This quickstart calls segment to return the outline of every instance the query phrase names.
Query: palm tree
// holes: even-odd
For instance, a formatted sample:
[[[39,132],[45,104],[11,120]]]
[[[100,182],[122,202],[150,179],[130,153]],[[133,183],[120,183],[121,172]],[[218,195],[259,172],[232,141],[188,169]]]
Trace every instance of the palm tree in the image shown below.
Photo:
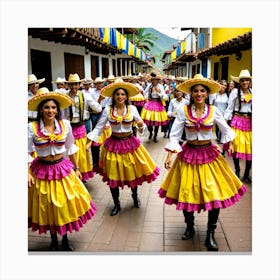
[[[145,33],[144,35],[145,29],[146,28],[138,28],[138,34],[136,35],[132,34],[128,34],[127,37],[135,46],[144,50],[145,51],[150,51],[150,47],[153,47],[155,43],[156,40],[158,40],[158,37],[155,35],[151,33]]]

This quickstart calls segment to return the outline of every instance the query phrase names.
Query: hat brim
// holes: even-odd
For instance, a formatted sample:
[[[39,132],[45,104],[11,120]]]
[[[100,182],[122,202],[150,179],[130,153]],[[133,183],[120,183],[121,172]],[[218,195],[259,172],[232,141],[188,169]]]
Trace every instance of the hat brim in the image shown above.
[[[131,83],[127,82],[119,82],[115,83],[117,82],[110,84],[105,87],[101,89],[101,94],[104,96],[109,97],[113,97],[113,93],[116,89],[121,88],[122,88],[126,89],[128,93],[128,97],[131,97],[139,93],[139,92],[138,88]]]
[[[28,82],[29,86],[30,84],[39,83],[40,84],[44,82],[45,80],[45,78],[41,78],[43,79],[40,79],[33,81]]]
[[[190,93],[191,93],[191,88],[196,85],[198,85],[200,84],[208,87],[210,91],[209,94],[213,94],[219,91],[221,87],[222,86],[218,83],[214,81],[207,79],[192,79],[185,81],[179,85],[177,87],[178,90],[183,92]]]
[[[28,110],[33,111],[37,111],[37,109],[40,103],[45,100],[52,99],[56,100],[59,103],[60,109],[61,110],[68,108],[70,105],[74,104],[74,100],[72,98],[65,94],[63,94],[56,92],[50,92],[48,93],[44,93],[36,95],[28,101]]]
[[[231,80],[232,80],[237,83],[241,82],[240,81],[240,79],[246,79],[244,78],[252,80],[252,77],[250,76],[245,76],[241,77],[243,76],[238,77],[234,76],[231,75]]]

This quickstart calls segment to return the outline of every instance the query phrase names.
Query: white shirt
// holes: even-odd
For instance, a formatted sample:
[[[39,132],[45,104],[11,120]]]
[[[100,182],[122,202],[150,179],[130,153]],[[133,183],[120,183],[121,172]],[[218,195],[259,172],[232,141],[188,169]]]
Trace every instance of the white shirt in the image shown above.
[[[171,130],[169,141],[165,147],[167,150],[180,152],[182,149],[179,143],[181,139],[182,134],[185,127],[185,125],[190,125],[191,123],[187,116],[185,112],[185,106],[179,107],[179,109]],[[233,140],[236,136],[233,130],[229,126],[223,117],[222,114],[217,107],[211,106],[213,109],[213,114],[208,123],[217,124],[222,134],[221,142],[226,143]],[[186,140],[211,140],[213,136],[213,129],[207,130],[190,131],[185,129],[186,133]],[[197,118],[194,105],[191,105],[192,116]],[[205,117],[208,112],[207,107],[206,105],[201,118]]]
[[[213,105],[215,105],[222,113],[224,116],[227,107],[228,105],[228,101],[229,99],[227,94],[226,93],[220,94],[221,93],[217,93],[213,94]]]
[[[91,97],[95,100],[98,101],[99,97],[101,93],[101,91],[96,89],[97,88],[93,88],[90,92]],[[111,105],[112,101],[110,97],[106,97],[102,100],[101,100],[100,104],[102,108],[104,108],[109,105]]]
[[[231,93],[229,97],[228,104],[227,108],[225,112],[224,117],[227,120],[231,120],[234,110],[235,112],[248,113],[252,113],[252,103],[242,102],[241,101],[240,111],[239,108],[238,89],[236,88],[234,88]],[[243,94],[242,90],[241,89],[241,94]],[[251,93],[251,88],[250,91]]]
[[[130,109],[130,115],[125,121],[118,123],[110,115],[111,106],[107,106],[103,111],[101,116],[97,124],[93,130],[87,134],[87,136],[91,141],[98,142],[98,138],[102,133],[102,132],[108,121],[110,122],[112,132],[120,133],[131,132],[132,132],[132,125],[134,120],[138,121],[142,120],[138,112],[137,108],[133,105],[129,105]],[[113,115],[117,117],[117,113],[116,106],[113,111]],[[125,105],[124,116],[126,116],[127,112],[127,108]]]
[[[84,100],[84,105],[83,120],[80,120],[80,106],[78,106],[79,104],[79,97],[78,92],[74,97],[69,94],[70,97],[74,99],[75,103],[76,104],[72,105],[73,118],[71,122],[72,123],[78,123],[81,121],[89,119],[90,115],[88,109],[89,108],[91,108],[93,111],[100,112],[102,111],[101,105],[96,101],[87,93],[84,92],[83,94]],[[68,107],[65,111],[65,117],[69,119],[70,119],[70,111]]]
[[[35,119],[37,118],[37,111],[29,111],[28,109],[28,118]],[[28,94],[28,100],[29,100],[34,97],[34,95],[29,89]]]
[[[33,141],[37,142],[36,141],[36,136],[33,127],[32,123],[28,123],[28,149],[29,157],[28,162],[32,162],[33,158],[29,154],[34,151],[34,147],[36,152],[39,157],[44,157],[50,155],[54,155],[64,153],[68,156],[74,154],[78,151],[78,147],[74,144],[74,138],[72,132],[72,128],[69,121],[64,119],[61,121],[63,121],[65,128],[65,133],[64,138],[65,142],[64,145],[60,146],[53,145],[49,145],[42,147],[34,146],[34,145]],[[48,135],[50,134],[44,127],[44,125],[43,120],[40,120],[40,130],[44,135]],[[55,129],[54,134],[58,134],[60,131],[59,125],[57,120],[55,118]]]
[[[157,87],[160,91],[161,92],[153,91],[152,91],[150,96],[150,92],[149,94],[150,90],[151,86],[152,88],[152,83],[148,85],[144,92],[144,95],[146,99],[149,99],[149,97],[154,98],[158,98],[162,99],[164,98],[166,94],[165,93],[164,88],[162,84],[157,84],[156,89]]]
[[[172,98],[169,104],[167,114],[169,118],[173,117],[175,118],[180,107],[186,105],[190,104],[188,103],[190,102],[186,99],[184,98],[183,97],[181,101],[178,101],[177,98],[173,98],[173,100]]]

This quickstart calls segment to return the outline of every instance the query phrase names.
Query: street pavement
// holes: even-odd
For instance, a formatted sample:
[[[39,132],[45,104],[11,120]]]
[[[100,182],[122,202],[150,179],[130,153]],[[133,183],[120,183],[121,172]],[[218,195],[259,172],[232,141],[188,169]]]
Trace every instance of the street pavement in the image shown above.
[[[204,245],[207,223],[207,212],[195,213],[195,234],[192,240],[180,240],[186,226],[182,211],[176,210],[175,205],[165,205],[157,192],[166,173],[164,162],[167,154],[163,147],[169,139],[163,138],[163,133],[159,132],[158,143],[148,140],[148,133],[140,137],[141,141],[161,170],[159,177],[152,184],[145,183],[137,189],[141,203],[140,209],[134,207],[130,189],[126,186],[120,193],[121,211],[115,216],[109,216],[114,205],[109,188],[102,180],[100,175],[96,174],[86,185],[97,208],[97,212],[94,218],[81,228],[79,232],[68,233],[68,238],[75,249],[75,253],[99,254],[103,253],[108,254],[116,253],[133,254],[139,253],[153,254],[168,253],[172,254],[209,253]],[[233,253],[252,254],[252,184],[245,183],[248,190],[238,203],[231,207],[221,210],[215,235],[216,240],[219,246],[219,253]],[[28,233],[28,249],[30,253],[47,252],[50,244],[50,233],[38,235],[38,232],[32,232],[29,228]],[[244,161],[240,161],[241,168],[240,177],[244,172]],[[232,158],[225,157],[233,169]],[[61,235],[58,240],[61,241]]]

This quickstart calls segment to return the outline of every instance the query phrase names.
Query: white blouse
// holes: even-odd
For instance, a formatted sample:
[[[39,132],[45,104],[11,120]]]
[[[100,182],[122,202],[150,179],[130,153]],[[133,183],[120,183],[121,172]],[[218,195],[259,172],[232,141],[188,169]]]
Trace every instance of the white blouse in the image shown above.
[[[134,121],[138,121],[142,120],[138,112],[137,108],[133,105],[129,105],[130,109],[130,114],[127,115],[128,109],[126,105],[123,116],[123,117],[117,115],[117,111],[115,106],[112,112],[114,113],[111,116],[111,106],[106,106],[102,113],[102,114],[97,124],[93,130],[87,134],[87,138],[91,140],[91,141],[98,142],[98,138],[102,133],[102,132],[108,121],[109,121],[111,128],[112,132],[119,133],[133,132],[132,131],[132,125]],[[118,120],[118,118],[123,118],[123,120]]]
[[[149,97],[154,98],[158,98],[163,99],[165,96],[166,95],[164,89],[163,85],[159,84],[157,84],[156,89],[157,87],[160,91],[161,92],[153,91],[151,93],[151,97],[150,94],[150,88],[154,85],[150,84],[149,84],[145,90],[144,93],[145,98],[148,99]]]
[[[236,88],[234,88],[231,93],[229,97],[228,105],[224,115],[224,118],[227,120],[231,120],[234,112],[248,113],[252,113],[252,103],[250,102],[241,102],[240,111],[239,108],[238,89]],[[241,94],[243,94],[242,90],[241,89]],[[251,89],[250,90],[251,92]]]
[[[173,98],[173,100],[172,98],[169,104],[167,113],[168,117],[176,117],[178,111],[181,106],[188,105],[189,103],[189,102],[186,98],[182,98],[182,100],[180,101],[177,100],[177,98]]]
[[[180,152],[182,149],[179,143],[185,126],[191,127],[193,124],[186,114],[185,110],[186,106],[179,107],[179,109],[171,130],[169,141],[165,147],[168,150],[175,152]],[[212,125],[217,124],[222,134],[221,142],[226,143],[233,140],[236,136],[234,131],[232,130],[223,117],[222,113],[220,111],[217,107],[211,105],[213,112],[212,117],[210,113],[208,120],[207,125]],[[199,126],[191,130],[185,128],[186,136],[186,141],[197,140],[211,140],[213,136],[213,130],[211,129],[206,130],[202,129],[201,130]],[[197,118],[194,105],[191,105],[191,112],[193,117]],[[201,118],[204,118],[208,112],[208,106],[205,106],[205,108]]]
[[[49,143],[41,147],[35,145],[35,150],[38,156],[40,157],[44,157],[50,155],[54,155],[64,153],[68,156],[74,154],[78,151],[79,148],[74,144],[74,138],[72,132],[72,128],[69,121],[65,119],[62,119],[65,129],[65,131],[64,138],[61,140],[66,142],[62,145],[61,146],[55,145],[53,145]],[[34,151],[34,143],[38,139],[35,133],[32,123],[28,123],[28,149],[29,157],[28,162],[32,162],[33,158],[29,155]],[[40,131],[43,135],[47,136],[51,134],[44,128],[44,124],[42,120],[40,120]],[[60,132],[60,127],[58,122],[55,118],[55,129],[54,134],[59,134]]]

